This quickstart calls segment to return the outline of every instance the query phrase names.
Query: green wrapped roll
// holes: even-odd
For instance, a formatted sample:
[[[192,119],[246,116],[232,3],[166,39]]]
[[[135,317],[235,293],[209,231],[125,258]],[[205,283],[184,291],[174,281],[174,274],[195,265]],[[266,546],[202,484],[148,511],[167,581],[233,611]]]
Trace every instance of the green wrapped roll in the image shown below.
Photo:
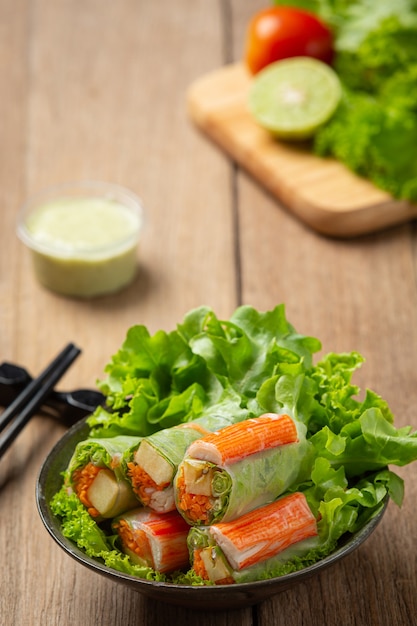
[[[80,500],[86,507],[91,516],[98,521],[108,518],[113,518],[138,505],[138,500],[124,474],[121,463],[123,455],[136,448],[142,438],[127,436],[116,436],[118,437],[98,439],[90,438],[78,443],[67,468],[65,481],[68,488],[76,493]]]
[[[189,564],[187,539],[189,527],[177,511],[160,514],[144,507],[130,511],[112,521],[112,528],[117,534],[122,551],[127,554],[133,563],[152,568],[161,573],[165,573],[188,568]]]
[[[191,528],[188,534],[187,541],[192,568],[198,576],[215,584],[229,584],[247,582],[278,576],[297,567],[297,562],[320,545],[316,520],[304,496],[300,491],[283,496],[274,502],[254,510],[230,522],[224,522],[210,526],[196,526]]]
[[[216,522],[233,520],[247,512],[274,500],[293,485],[298,484],[309,477],[313,459],[312,445],[306,440],[306,427],[286,414],[266,414],[230,426],[196,441],[189,446],[186,456],[179,466],[174,484],[176,504],[179,511],[190,525],[210,525]]]
[[[165,513],[176,509],[173,482],[179,464],[183,459],[187,449],[191,443],[203,437],[209,433],[223,428],[247,417],[247,411],[241,409],[232,413],[208,414],[191,422],[157,432],[141,440],[136,448],[132,448],[123,455],[122,466],[125,474],[131,485],[134,492],[142,504],[159,513]]]

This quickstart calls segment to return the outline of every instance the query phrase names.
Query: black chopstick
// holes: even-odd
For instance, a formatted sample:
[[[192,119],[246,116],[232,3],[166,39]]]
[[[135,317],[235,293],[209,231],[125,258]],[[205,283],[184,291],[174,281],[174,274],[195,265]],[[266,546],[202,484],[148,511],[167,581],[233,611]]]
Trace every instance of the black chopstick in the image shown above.
[[[67,426],[71,426],[84,417],[94,412],[99,405],[105,406],[105,395],[94,389],[81,388],[70,391],[60,391],[53,389],[39,409],[39,414],[55,419]],[[32,376],[21,366],[8,362],[4,362],[0,364],[0,407],[6,407],[12,403],[15,399],[32,380]]]
[[[38,410],[55,385],[75,359],[80,354],[81,350],[70,342],[45,369],[37,378],[33,379],[17,397],[5,410],[0,417],[0,433],[10,424],[6,431],[0,437],[0,458],[8,448],[30,419]]]

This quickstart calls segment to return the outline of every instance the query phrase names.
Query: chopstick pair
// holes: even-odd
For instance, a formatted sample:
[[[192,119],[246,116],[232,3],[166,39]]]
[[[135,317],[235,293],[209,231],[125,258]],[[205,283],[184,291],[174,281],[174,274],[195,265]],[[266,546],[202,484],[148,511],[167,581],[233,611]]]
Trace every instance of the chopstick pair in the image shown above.
[[[51,392],[54,386],[73,362],[80,354],[81,350],[70,342],[45,369],[39,376],[31,381],[7,408],[3,412],[0,416],[0,455],[1,458],[3,455],[30,419],[39,409],[47,397]]]
[[[106,399],[104,395],[96,389],[80,388],[69,391],[59,391],[54,388],[45,399],[38,413],[57,420],[68,427],[72,425],[84,417],[93,413],[99,405],[105,406]],[[13,363],[7,362],[0,363],[0,407],[8,407],[33,379],[31,375],[22,367]]]

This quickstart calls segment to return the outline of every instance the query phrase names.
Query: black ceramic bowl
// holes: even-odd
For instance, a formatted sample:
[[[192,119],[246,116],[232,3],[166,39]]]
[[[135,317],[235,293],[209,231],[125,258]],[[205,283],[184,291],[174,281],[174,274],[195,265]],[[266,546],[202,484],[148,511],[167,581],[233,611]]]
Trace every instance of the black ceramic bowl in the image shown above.
[[[382,518],[387,506],[388,500],[382,510],[362,529],[353,535],[349,535],[336,551],[319,562],[300,571],[273,579],[255,582],[220,586],[193,586],[147,581],[115,570],[88,556],[62,534],[59,520],[52,512],[49,504],[52,497],[62,486],[62,477],[61,472],[65,470],[77,443],[87,437],[89,429],[84,418],[71,428],[57,443],[47,457],[41,469],[36,486],[36,495],[38,510],[44,525],[52,537],[64,551],[85,567],[114,581],[128,586],[132,589],[154,599],[172,604],[198,609],[219,610],[241,608],[259,603],[273,595],[285,590],[332,565],[359,547],[372,533]]]

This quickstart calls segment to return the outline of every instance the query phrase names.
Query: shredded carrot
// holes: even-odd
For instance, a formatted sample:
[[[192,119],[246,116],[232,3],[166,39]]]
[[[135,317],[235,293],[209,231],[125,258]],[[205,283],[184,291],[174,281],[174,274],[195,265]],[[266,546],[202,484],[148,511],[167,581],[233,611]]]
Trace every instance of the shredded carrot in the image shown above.
[[[154,568],[155,566],[152,552],[148,537],[144,531],[139,529],[133,530],[126,520],[122,519],[115,526],[116,529],[124,546],[136,554],[147,563],[150,567]]]
[[[209,517],[213,504],[213,499],[206,495],[187,493],[184,478],[183,470],[181,467],[176,480],[178,498],[177,507],[186,514],[189,519],[196,523],[206,523],[209,521]]]
[[[202,558],[201,556],[202,550],[200,549],[194,549],[193,554],[193,568],[194,572],[204,580],[210,580]]]
[[[95,465],[91,462],[89,462],[83,467],[74,471],[72,478],[75,492],[82,503],[87,509],[89,514],[93,517],[98,517],[100,514],[98,510],[93,507],[88,497],[88,490],[102,468]]]
[[[138,465],[133,462],[128,462],[128,471],[127,473],[131,481],[132,488],[145,506],[149,505],[153,491],[162,491],[171,484],[169,482],[158,485],[141,466]]]
[[[200,459],[200,450],[204,450],[208,455],[203,454],[204,458],[213,462],[228,463],[233,463],[250,455],[258,453],[271,448],[297,442],[298,438],[297,428],[293,420],[287,414],[264,414],[264,415],[233,424],[206,436],[190,445],[189,450],[189,455]],[[210,458],[210,450],[214,451],[215,457]]]
[[[254,510],[231,522],[221,522],[212,526],[212,533],[220,543],[224,553],[228,550],[227,546],[233,545],[232,552],[227,557],[233,556],[234,560],[238,560],[238,569],[248,567],[275,555],[293,544],[318,534],[316,520],[308,505],[304,495],[300,492],[296,492],[265,506]],[[228,542],[223,546],[222,537]]]

